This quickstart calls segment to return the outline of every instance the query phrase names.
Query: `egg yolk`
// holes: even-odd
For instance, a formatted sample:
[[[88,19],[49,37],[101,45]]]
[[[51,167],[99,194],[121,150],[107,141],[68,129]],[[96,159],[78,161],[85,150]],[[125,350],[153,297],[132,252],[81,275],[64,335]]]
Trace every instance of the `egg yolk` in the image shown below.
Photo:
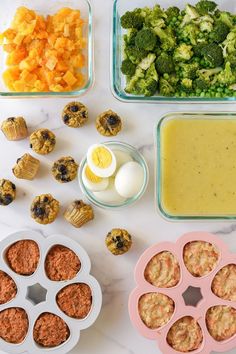
[[[92,182],[93,183],[100,183],[102,180],[102,178],[97,176],[92,172],[88,166],[86,166],[85,170],[85,174],[88,180]]]
[[[103,169],[107,168],[111,165],[112,161],[112,156],[111,154],[106,148],[102,147],[98,147],[92,151],[92,161],[95,166],[101,169]]]

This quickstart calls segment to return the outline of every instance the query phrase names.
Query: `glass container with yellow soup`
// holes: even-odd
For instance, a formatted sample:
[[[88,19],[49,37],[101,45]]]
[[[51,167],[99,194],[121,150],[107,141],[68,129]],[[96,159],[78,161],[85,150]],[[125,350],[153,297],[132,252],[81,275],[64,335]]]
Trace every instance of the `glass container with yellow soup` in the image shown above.
[[[159,210],[165,217],[173,219],[215,219],[236,218],[236,114],[223,113],[201,114],[180,113],[166,115],[158,125],[157,144],[158,156],[157,179],[157,194]]]

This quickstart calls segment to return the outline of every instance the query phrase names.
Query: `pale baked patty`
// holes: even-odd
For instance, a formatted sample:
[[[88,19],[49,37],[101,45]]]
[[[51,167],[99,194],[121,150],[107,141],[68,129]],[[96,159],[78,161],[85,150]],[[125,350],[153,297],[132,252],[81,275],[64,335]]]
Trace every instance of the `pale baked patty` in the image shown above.
[[[193,276],[197,277],[201,277],[206,275],[210,273],[216,266],[218,262],[219,258],[219,253],[216,247],[210,243],[203,241],[193,241],[186,244],[184,248],[183,255],[185,265],[188,270]]]
[[[175,306],[173,300],[167,296],[163,294],[152,292],[154,293],[147,293],[141,296],[138,304],[139,314],[142,320],[147,327],[151,329],[156,329],[161,327],[168,323],[172,316],[174,312]]]
[[[18,344],[22,342],[25,338],[27,334],[29,325],[28,317],[26,312],[24,309],[15,307],[16,308],[9,308],[4,310],[0,312],[0,337],[4,340],[9,343]]]
[[[157,287],[164,288],[168,288],[176,286],[180,280],[180,269],[179,264],[175,256],[171,252],[167,251],[162,251],[164,252],[159,253],[152,258],[147,265],[145,269],[144,275],[146,280],[153,285]]]
[[[190,352],[196,350],[200,347],[203,340],[203,336],[201,328],[198,323],[193,317],[189,316],[185,316],[174,323],[170,329],[167,335],[167,341],[170,346],[177,351],[184,352]]]
[[[226,340],[230,338],[236,334],[236,309],[233,308],[229,306],[213,306],[207,311],[206,318],[206,324],[209,332],[212,337],[217,341],[222,341]]]
[[[232,301],[236,301],[236,264],[229,264],[222,268],[216,275],[213,280],[212,285],[212,290],[215,295],[223,299]]]

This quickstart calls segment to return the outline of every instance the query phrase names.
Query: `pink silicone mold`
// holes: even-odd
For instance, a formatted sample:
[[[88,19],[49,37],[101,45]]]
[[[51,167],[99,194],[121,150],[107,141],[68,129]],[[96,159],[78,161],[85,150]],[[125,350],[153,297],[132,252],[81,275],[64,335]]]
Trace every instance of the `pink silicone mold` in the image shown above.
[[[173,349],[167,342],[167,335],[170,329],[175,322],[185,316],[191,316],[198,321],[202,331],[203,339],[201,346],[196,350],[190,352],[197,353],[208,354],[213,351],[220,352],[226,352],[236,347],[236,335],[227,340],[220,342],[216,341],[209,333],[206,324],[205,319],[207,311],[211,306],[224,305],[230,306],[236,309],[236,302],[224,300],[216,296],[211,289],[211,285],[214,278],[220,269],[229,264],[236,264],[236,254],[230,253],[225,244],[218,238],[210,233],[202,232],[192,232],[181,236],[176,243],[167,242],[159,243],[147,249],[140,258],[135,269],[135,281],[137,286],[130,295],[129,302],[129,312],[132,323],[140,333],[140,334],[149,339],[156,340],[161,351],[165,354],[170,354],[183,353]],[[154,330],[147,327],[141,319],[138,310],[138,303],[140,298],[143,294],[155,292],[167,295],[175,302],[175,309],[170,321],[163,326]],[[154,286],[147,281],[144,276],[144,271],[149,261],[157,254],[164,251],[172,252],[178,260],[181,272],[179,284],[172,288],[159,288]],[[208,242],[214,245],[218,248],[219,258],[217,265],[208,275],[201,277],[194,277],[187,269],[184,263],[183,256],[183,250],[185,245],[192,241],[203,241]],[[202,299],[197,303],[196,307],[186,305],[182,295],[190,286],[201,289]]]

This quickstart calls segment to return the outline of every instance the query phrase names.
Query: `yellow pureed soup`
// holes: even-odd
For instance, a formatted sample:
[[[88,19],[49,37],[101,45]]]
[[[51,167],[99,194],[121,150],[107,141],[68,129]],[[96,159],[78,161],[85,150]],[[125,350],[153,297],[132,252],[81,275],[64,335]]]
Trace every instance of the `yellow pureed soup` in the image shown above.
[[[213,118],[200,116],[197,118],[185,118],[180,116],[172,119],[163,120],[160,129],[160,182],[159,186],[160,190],[159,199],[161,209],[166,215],[174,217],[180,216],[185,217],[197,216],[204,217],[225,217],[236,216],[236,119],[222,116]]]

